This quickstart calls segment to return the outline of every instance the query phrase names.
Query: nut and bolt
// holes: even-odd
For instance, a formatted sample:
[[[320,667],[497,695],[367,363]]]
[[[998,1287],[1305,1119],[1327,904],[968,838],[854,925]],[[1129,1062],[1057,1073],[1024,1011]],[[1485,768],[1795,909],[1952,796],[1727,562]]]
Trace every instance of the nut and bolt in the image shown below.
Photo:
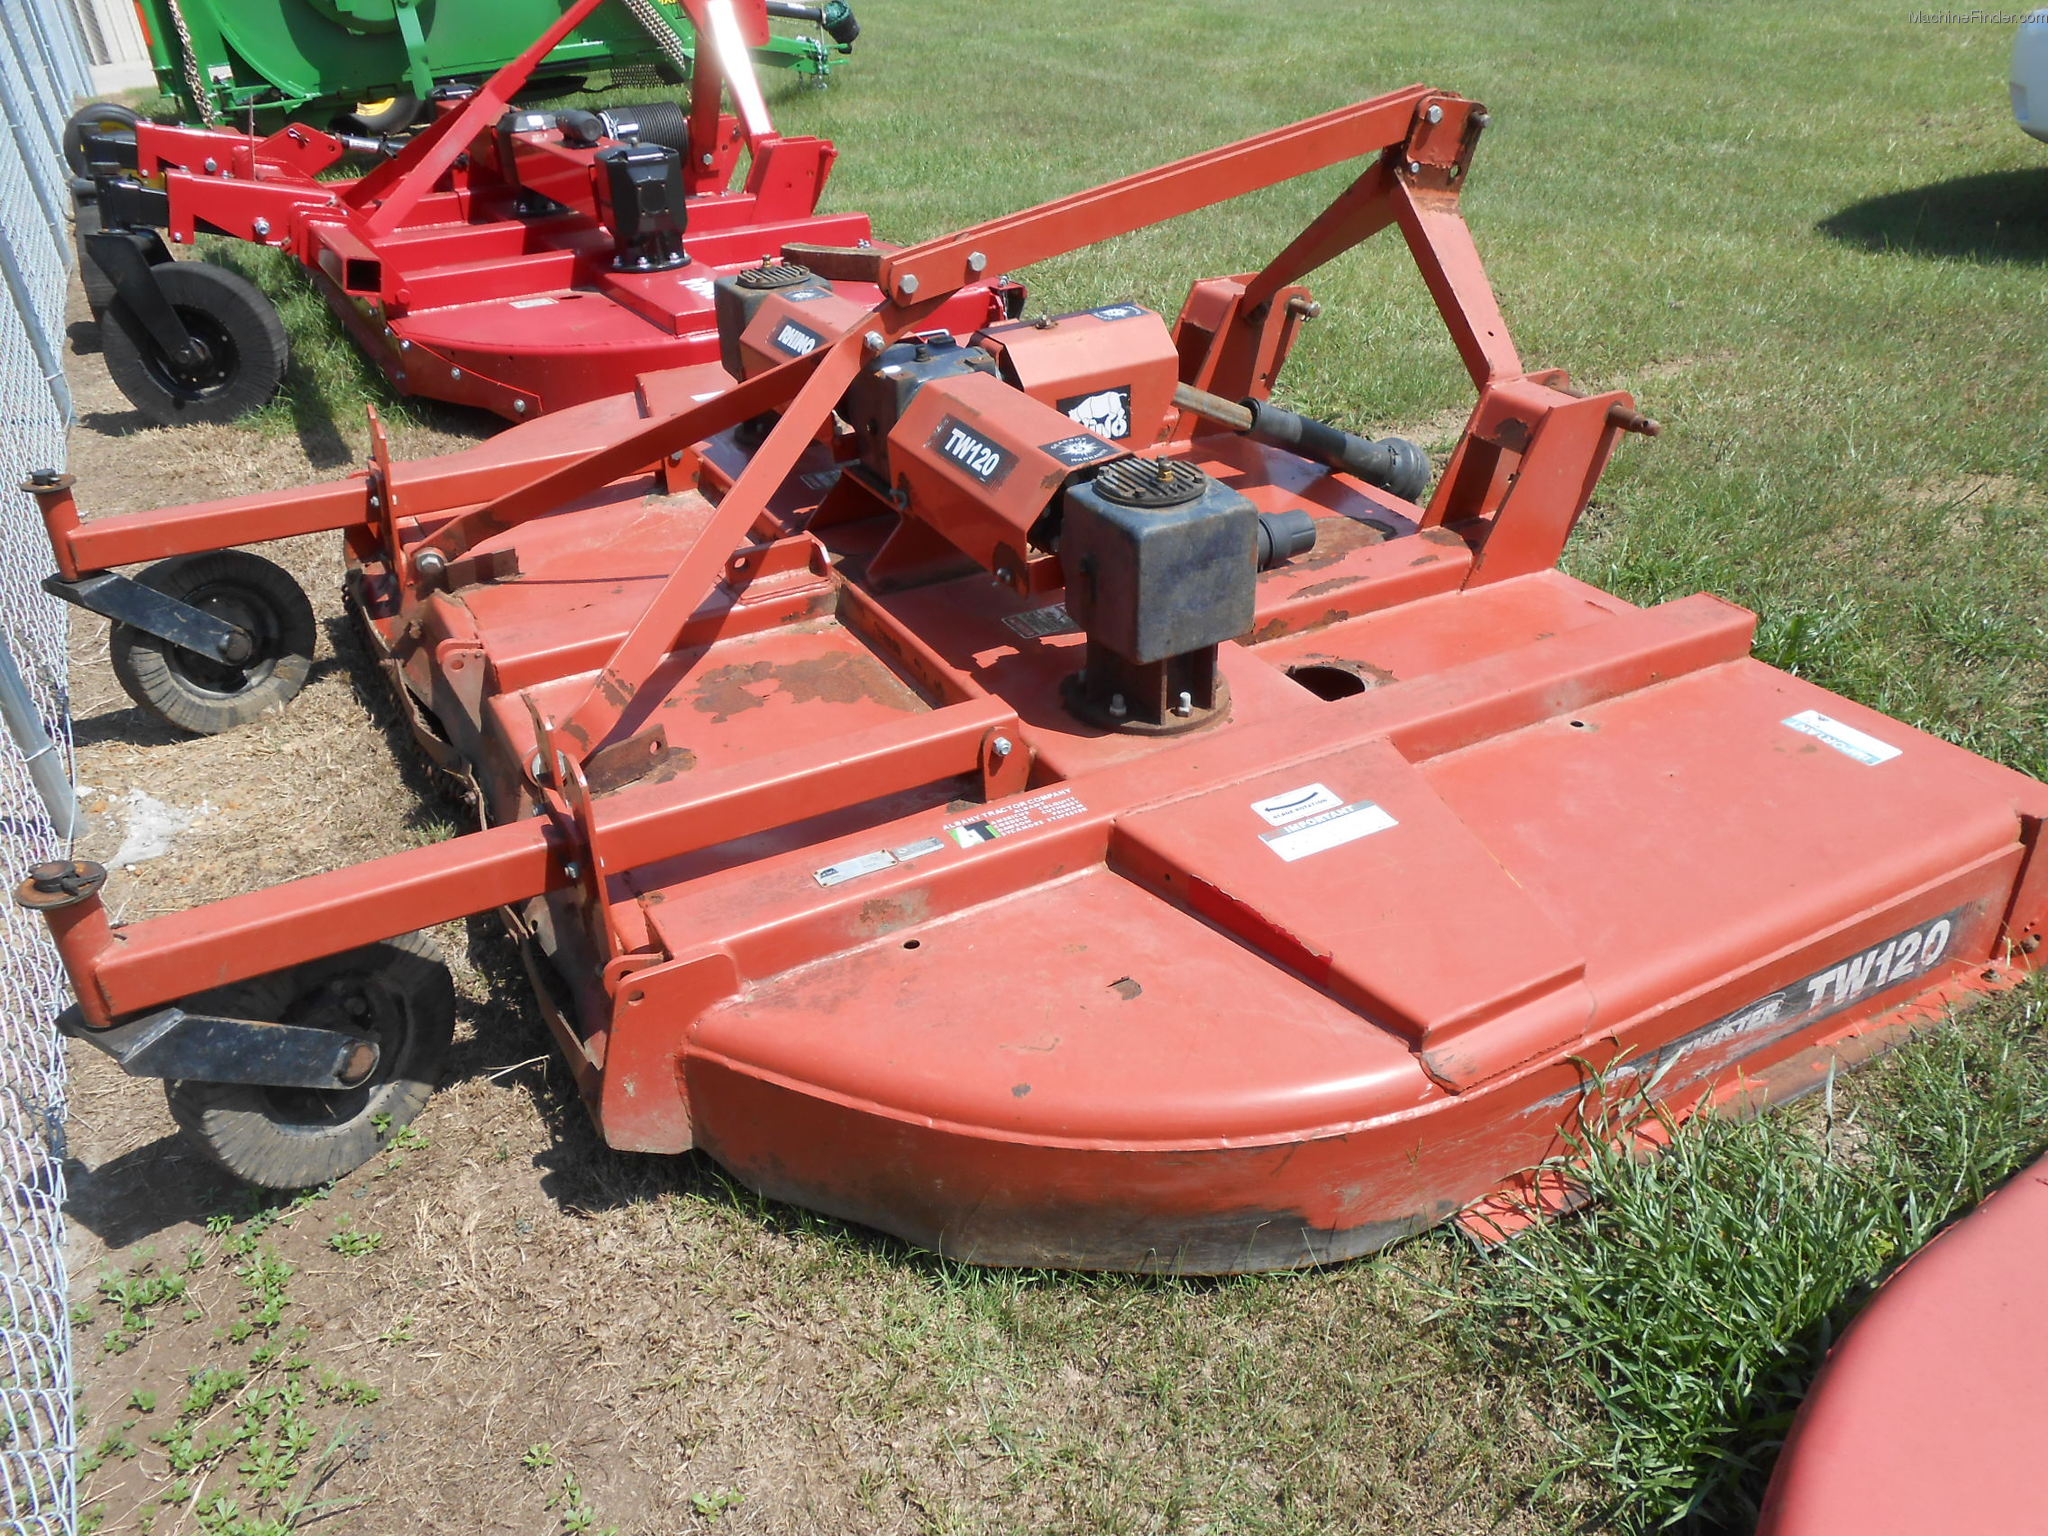
[[[463,376],[463,370],[458,367],[451,367],[449,371],[449,376],[451,380],[460,380]]]
[[[1424,115],[1427,122],[1433,125],[1441,123],[1444,117],[1443,107],[1438,104],[1431,104],[1427,109]]]
[[[442,574],[447,566],[447,559],[440,551],[430,549],[420,552],[415,558],[415,568],[422,578],[432,579]]]
[[[1193,712],[1193,702],[1191,693],[1187,691],[1180,691],[1172,711],[1175,716],[1184,718],[1190,716]]]
[[[252,227],[253,231],[258,238],[266,237],[270,234],[272,226],[266,217],[258,216],[253,220]]]
[[[1013,752],[1014,747],[1010,739],[1004,736],[997,736],[991,744],[992,755],[998,759],[1005,759]]]
[[[966,261],[967,269],[970,273],[979,274],[986,270],[989,261],[984,253],[977,250],[969,253]]]
[[[863,347],[871,355],[878,355],[884,348],[886,343],[883,334],[877,330],[869,330],[863,334]]]
[[[514,409],[517,414],[525,414],[529,408],[528,403],[523,397],[514,401]]]
[[[108,874],[104,866],[89,860],[60,860],[35,863],[27,872],[27,877],[16,889],[14,894],[17,905],[32,910],[50,910],[76,905],[93,897],[105,882]]]
[[[1123,719],[1128,713],[1128,707],[1124,696],[1120,693],[1112,695],[1109,702],[1108,712],[1112,718]]]
[[[1473,126],[1483,130],[1489,125],[1491,120],[1490,113],[1484,110],[1473,113],[1470,120]]]
[[[413,344],[409,339],[400,339],[398,343],[399,350],[403,351],[410,350]]]
[[[219,168],[218,161],[212,157],[208,157],[203,163],[203,169],[205,173],[210,175],[217,173]]]
[[[564,872],[570,880],[580,880],[581,868],[577,862],[570,861],[563,864]]]
[[[1412,160],[1407,163],[1407,172],[1411,175],[1416,175],[1420,174],[1423,168],[1421,162]]]
[[[30,474],[28,484],[30,488],[55,488],[62,483],[63,477],[59,470],[52,468],[40,468]]]
[[[920,284],[918,277],[914,274],[906,274],[899,279],[897,286],[899,294],[906,298],[914,297],[919,290]]]
[[[1319,317],[1322,312],[1322,306],[1318,302],[1297,296],[1288,299],[1286,307],[1287,312],[1304,319],[1312,320]]]
[[[996,568],[995,575],[1000,582],[1007,586],[1014,586],[1016,579],[1015,569],[1007,565],[1001,565]]]

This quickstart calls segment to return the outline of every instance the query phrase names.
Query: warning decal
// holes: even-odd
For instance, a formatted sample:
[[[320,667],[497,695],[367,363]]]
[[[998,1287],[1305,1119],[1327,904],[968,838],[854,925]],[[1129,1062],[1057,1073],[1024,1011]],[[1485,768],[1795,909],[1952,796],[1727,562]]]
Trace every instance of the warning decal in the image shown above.
[[[1344,803],[1339,795],[1321,783],[1314,783],[1251,802],[1251,809],[1271,825],[1282,826],[1310,815],[1339,807]]]
[[[1349,843],[1398,825],[1397,820],[1374,802],[1361,801],[1343,805],[1288,823],[1280,830],[1261,834],[1261,838],[1283,860],[1290,862]]]
[[[1815,710],[1807,710],[1786,719],[1782,723],[1792,729],[1813,737],[1840,752],[1868,765],[1877,765],[1902,755],[1901,749]]]

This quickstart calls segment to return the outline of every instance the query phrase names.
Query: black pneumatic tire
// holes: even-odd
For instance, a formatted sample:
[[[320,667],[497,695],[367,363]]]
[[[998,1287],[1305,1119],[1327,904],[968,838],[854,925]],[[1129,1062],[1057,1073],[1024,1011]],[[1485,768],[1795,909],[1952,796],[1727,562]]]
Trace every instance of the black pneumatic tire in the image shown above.
[[[425,1105],[444,1070],[453,1032],[453,983],[436,945],[425,934],[413,933],[186,1000],[188,1010],[346,1030],[376,1038],[381,1056],[369,1079],[357,1087],[335,1091],[182,1081],[166,1082],[166,1099],[177,1124],[208,1156],[245,1182],[280,1190],[302,1189],[340,1178],[373,1158]]]
[[[119,683],[136,703],[165,722],[198,735],[216,734],[242,725],[294,698],[308,678],[315,646],[316,622],[310,602],[294,578],[272,562],[242,550],[175,556],[150,566],[135,579],[142,584],[216,615],[249,631],[256,645],[248,662],[234,666],[183,648],[125,624],[112,625],[109,657]]]
[[[102,346],[108,371],[126,399],[157,425],[230,422],[271,400],[283,378],[290,353],[286,328],[274,304],[248,278],[209,263],[180,260],[155,267],[156,280],[192,336],[207,350],[206,360],[192,368],[173,363],[125,304],[117,299],[106,308]]]
[[[86,131],[96,127],[134,128],[144,120],[134,109],[118,103],[100,101],[91,103],[73,113],[66,123],[61,135],[61,147],[64,158],[73,175],[84,176],[89,173],[83,139]]]

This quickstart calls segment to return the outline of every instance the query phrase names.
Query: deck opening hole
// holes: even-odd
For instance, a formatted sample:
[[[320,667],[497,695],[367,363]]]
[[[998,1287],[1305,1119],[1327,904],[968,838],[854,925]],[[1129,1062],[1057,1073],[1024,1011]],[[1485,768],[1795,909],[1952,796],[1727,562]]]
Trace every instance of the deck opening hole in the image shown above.
[[[1308,663],[1287,667],[1287,676],[1317,697],[1331,701],[1358,695],[1366,691],[1368,685],[1361,675],[1344,667],[1326,664]]]
[[[921,941],[917,939],[911,939],[903,942],[902,947],[907,950],[915,950],[921,947]]]
[[[1590,728],[1587,721],[1575,719],[1569,722],[1572,729],[1586,729]]]

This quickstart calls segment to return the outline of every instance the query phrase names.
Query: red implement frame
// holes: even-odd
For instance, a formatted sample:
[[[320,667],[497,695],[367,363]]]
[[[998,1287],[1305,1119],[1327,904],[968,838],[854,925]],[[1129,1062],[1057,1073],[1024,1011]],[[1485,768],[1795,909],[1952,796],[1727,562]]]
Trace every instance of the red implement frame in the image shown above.
[[[112,931],[95,895],[48,912],[86,1022],[99,1027],[219,986],[456,918],[573,890],[601,983],[589,1032],[555,1027],[610,1141],[646,1151],[705,1145],[763,1189],[1005,1261],[1140,1265],[1125,1237],[1284,1197],[1278,1215],[1188,1239],[1200,1268],[1256,1267],[1352,1253],[1443,1216],[1548,1148],[1580,1082],[1573,1056],[1598,1022],[1624,1059],[1723,1065],[1746,1038],[1796,1092],[1813,1048],[1837,1046],[1912,979],[1923,1000],[2017,980],[2048,925],[2047,790],[1927,737],[1872,777],[1785,717],[1825,707],[1821,730],[1906,729],[1748,660],[1751,616],[1705,596],[1640,610],[1552,572],[1622,431],[1654,431],[1625,392],[1574,393],[1561,372],[1523,370],[1457,206],[1484,109],[1419,85],[901,251],[836,249],[815,260],[885,296],[840,334],[707,400],[675,375],[450,457],[293,492],[81,523],[67,488],[40,497],[65,572],[330,528],[346,532],[368,609],[420,697],[472,688],[483,628],[421,630],[486,600],[460,571],[591,508],[685,487],[690,523],[601,637],[572,636],[493,695],[516,724],[485,743],[514,820],[440,844]],[[1400,229],[1479,392],[1468,426],[1427,506],[1372,502],[1394,534],[1377,544],[1343,476],[1291,480],[1331,537],[1326,554],[1263,577],[1256,625],[1230,652],[1232,719],[1154,743],[1076,725],[1034,689],[1076,653],[1046,643],[984,667],[990,607],[1047,592],[1042,560],[1020,573],[983,537],[996,585],[891,589],[824,558],[875,490],[803,500],[793,488],[836,451],[835,409],[876,353],[930,327],[972,282],[1364,156],[1370,163],[1261,271],[1197,283],[1173,336],[1181,382],[1224,397],[1265,398],[1307,306],[1299,278],[1382,228]],[[822,956],[850,954],[836,1007],[936,982],[891,971],[906,951],[957,988],[1083,985],[1030,957],[1090,943],[1073,912],[1153,953],[1153,988],[1121,994],[1168,1032],[1203,1001],[1255,1020],[1285,992],[1305,1051],[1334,1051],[1308,1099],[1373,1079],[1376,1106],[1275,1131],[1272,1107],[1298,1084],[1196,1114],[1183,1148],[1139,1111],[1213,1102],[1214,1072],[1118,1056],[1121,1025],[1031,1069],[1079,1102],[1105,1082],[1161,1084],[1067,1112],[1020,1081],[966,1124],[965,1069],[942,1070],[887,1113],[910,1048],[818,1029],[833,1007],[776,988]],[[917,681],[927,707],[854,709],[848,728],[814,739],[809,718],[726,738],[726,758],[592,795],[620,751],[662,752],[659,722],[718,642],[775,630],[798,650],[828,629]],[[1758,925],[1742,868],[1718,870],[1722,920],[1695,924],[1643,866],[1683,854],[1639,839],[1671,813],[1676,787],[1752,816],[1741,845],[1769,858],[1806,836],[1821,872],[1779,882],[1773,923]],[[1252,806],[1303,783],[1395,828],[1280,876]],[[900,823],[905,863],[842,890],[832,861],[869,852],[830,829],[954,778],[1021,820],[973,831],[943,795]],[[1928,824],[1907,850],[1859,848],[1861,884],[1826,860],[1831,817],[1893,818],[1911,803]],[[996,1199],[950,1213],[936,1194],[847,1187],[831,1169],[953,1167]],[[1239,439],[1197,438],[1183,417],[1152,445],[1272,492],[1275,472]],[[1399,685],[1321,694],[1299,676],[1331,671],[1318,647],[1366,629],[1357,657],[1399,658]],[[1658,945],[1631,942],[1599,899],[1609,889],[1669,926]],[[1127,1155],[1129,1228],[1091,1160],[1113,1144]],[[1561,786],[1553,802],[1523,803],[1524,759]],[[1795,799],[1751,794],[1759,774],[1799,775]],[[839,1053],[844,1082],[812,1092],[800,1079]],[[731,430],[772,411],[774,427],[742,454]],[[1214,993],[1156,953],[1180,945]],[[774,852],[692,860],[750,837]],[[1380,915],[1327,936],[1362,901]],[[824,1174],[791,1171],[822,1145]]]
[[[348,153],[342,138],[296,123],[268,135],[143,123],[136,128],[137,177],[162,191],[170,241],[189,245],[204,231],[287,250],[301,263],[345,327],[400,391],[479,407],[515,421],[631,389],[641,373],[717,360],[710,280],[797,239],[854,247],[873,233],[864,215],[816,211],[838,152],[828,140],[777,133],[754,76],[747,46],[768,36],[761,0],[681,0],[705,42],[688,101],[689,149],[683,160],[689,265],[646,272],[616,269],[595,156],[602,145],[574,143],[549,127],[502,134],[496,128],[538,65],[602,0],[574,0],[553,27],[466,98],[448,104],[392,158],[357,178],[325,179]],[[948,317],[969,327],[996,316],[978,288]],[[873,289],[855,287],[848,297],[871,303]]]

